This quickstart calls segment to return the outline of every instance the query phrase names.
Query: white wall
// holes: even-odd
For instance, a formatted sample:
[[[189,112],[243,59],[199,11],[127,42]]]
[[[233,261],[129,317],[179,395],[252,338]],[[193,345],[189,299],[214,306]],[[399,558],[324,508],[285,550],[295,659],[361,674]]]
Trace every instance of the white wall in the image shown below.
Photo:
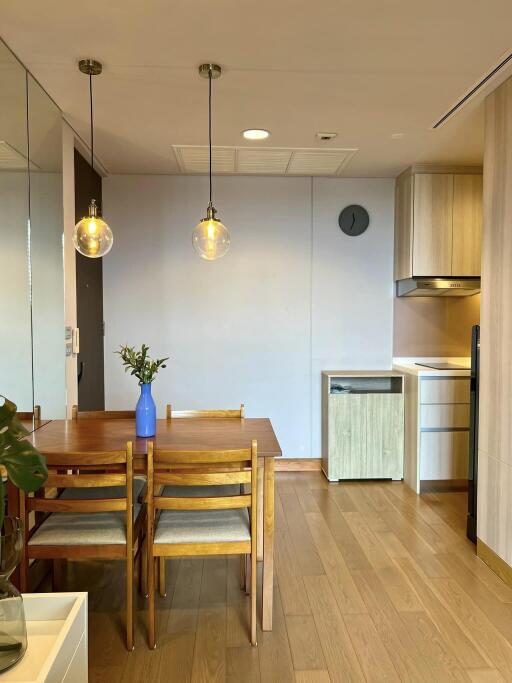
[[[139,391],[133,379],[123,373],[118,357],[112,353],[121,344],[149,344],[154,355],[171,355],[170,363],[154,384],[154,396],[162,416],[166,401],[178,408],[233,407],[244,401],[249,416],[270,416],[286,457],[319,457],[320,370],[342,368],[378,369],[390,367],[392,356],[392,307],[393,181],[384,179],[337,179],[222,177],[214,179],[215,203],[233,238],[229,254],[218,262],[204,262],[192,251],[191,230],[203,215],[207,201],[207,178],[198,177],[156,176],[112,176],[104,180],[103,197],[104,213],[114,232],[114,248],[104,260],[105,362],[106,408],[133,408]],[[341,233],[336,222],[340,210],[349,203],[361,203],[371,212],[370,230],[360,238],[350,238]]]

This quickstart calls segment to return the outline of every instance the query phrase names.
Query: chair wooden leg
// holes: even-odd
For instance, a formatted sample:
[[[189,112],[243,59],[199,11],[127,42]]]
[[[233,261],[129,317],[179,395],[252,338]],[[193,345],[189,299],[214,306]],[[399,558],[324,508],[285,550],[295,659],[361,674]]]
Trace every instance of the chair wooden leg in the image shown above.
[[[134,552],[133,547],[128,549],[127,550],[126,583],[126,625],[127,629],[126,636],[126,644],[128,651],[132,651],[134,648],[134,607],[133,603],[134,563]]]
[[[156,645],[156,638],[155,633],[156,629],[155,606],[155,580],[156,562],[149,547],[148,550],[148,570],[147,568],[148,580],[149,606],[148,613],[148,644],[150,649],[155,649]]]
[[[250,585],[251,587],[251,582],[252,566],[250,560],[250,555],[244,555],[245,567],[245,591],[246,595],[249,595],[251,590]]]
[[[148,576],[147,571],[148,565],[147,548],[147,544],[145,539],[143,539],[139,553],[140,570],[139,571],[139,587],[140,593],[146,600],[148,597],[148,582],[147,578]]]
[[[257,556],[256,552],[252,552],[250,557],[251,561],[251,597],[250,595],[251,603],[251,644],[256,647],[257,643]]]
[[[20,589],[22,593],[28,592],[29,588],[29,583],[28,579],[29,575],[29,559],[25,550],[22,560],[20,564]]]
[[[159,593],[161,597],[166,597],[166,576],[165,557],[160,557],[158,560],[159,585]]]
[[[54,559],[52,562],[52,589],[55,593],[63,590],[65,573],[66,567],[66,560],[60,559]]]
[[[246,556],[244,555],[240,555],[240,586],[241,590],[245,590],[246,586]]]

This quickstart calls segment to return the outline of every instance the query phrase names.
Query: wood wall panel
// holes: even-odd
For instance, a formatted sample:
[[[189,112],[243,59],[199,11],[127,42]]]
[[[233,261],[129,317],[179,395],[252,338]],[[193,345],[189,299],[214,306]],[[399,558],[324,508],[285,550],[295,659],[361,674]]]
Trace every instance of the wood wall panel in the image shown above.
[[[511,522],[512,496],[512,356],[511,350],[512,328],[512,79],[508,79],[486,99],[486,117],[484,171],[482,283],[480,406],[479,444],[478,521],[477,535],[487,546],[507,563],[512,566],[512,526]]]

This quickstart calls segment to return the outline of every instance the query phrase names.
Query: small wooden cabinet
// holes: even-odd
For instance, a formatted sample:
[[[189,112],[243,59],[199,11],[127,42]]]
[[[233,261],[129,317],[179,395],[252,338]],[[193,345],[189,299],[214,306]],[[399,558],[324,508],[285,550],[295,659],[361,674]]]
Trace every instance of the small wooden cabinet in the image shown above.
[[[322,468],[329,481],[349,479],[401,479],[403,475],[404,426],[403,376],[392,372],[323,372],[322,377]]]
[[[431,277],[480,277],[482,210],[482,176],[480,172],[430,172],[413,167],[397,177],[395,195],[395,280],[424,276]]]

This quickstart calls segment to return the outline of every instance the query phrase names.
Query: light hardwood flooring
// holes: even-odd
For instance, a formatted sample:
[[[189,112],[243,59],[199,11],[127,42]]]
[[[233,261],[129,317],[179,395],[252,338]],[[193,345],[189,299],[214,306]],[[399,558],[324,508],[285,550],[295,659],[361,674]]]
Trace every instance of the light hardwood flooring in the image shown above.
[[[276,489],[276,569],[274,631],[258,633],[258,648],[250,647],[248,632],[249,599],[239,590],[239,558],[187,559],[168,561],[167,597],[158,599],[158,647],[150,652],[146,645],[146,613],[143,599],[138,598],[135,652],[129,653],[124,650],[124,584],[122,563],[69,563],[65,589],[90,590],[90,682],[145,681],[255,683],[344,683],[350,681],[465,681],[480,683],[512,681],[512,591],[475,556],[474,546],[465,539],[466,494],[415,495],[403,483],[328,484],[320,473],[278,473]]]

